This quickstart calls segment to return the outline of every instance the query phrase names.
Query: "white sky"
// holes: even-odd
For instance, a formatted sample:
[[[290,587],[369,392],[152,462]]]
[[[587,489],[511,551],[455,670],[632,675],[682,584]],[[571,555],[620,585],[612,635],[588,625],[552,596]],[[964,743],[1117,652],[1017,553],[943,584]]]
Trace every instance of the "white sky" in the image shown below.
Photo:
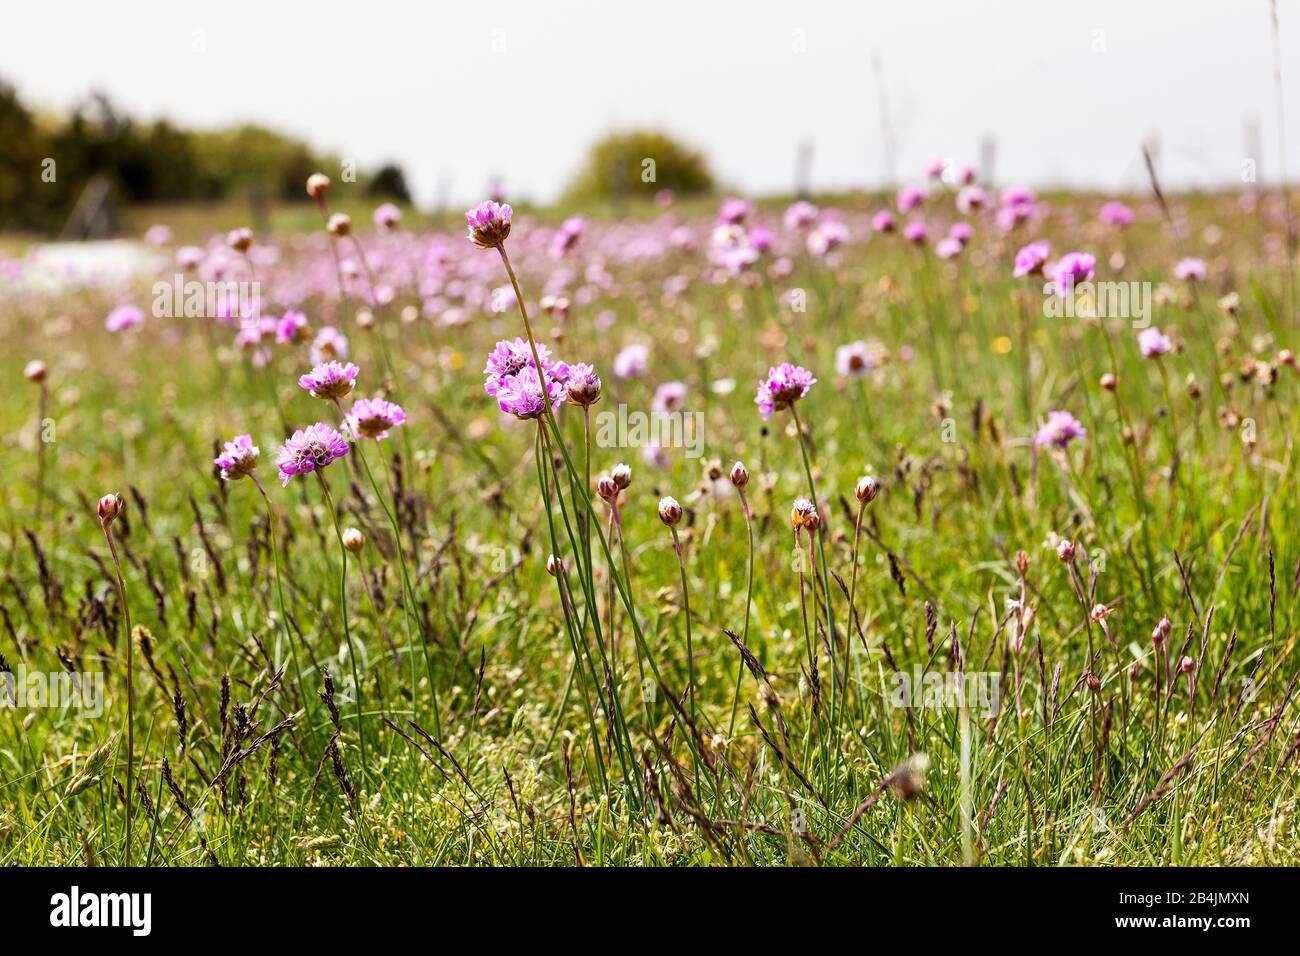
[[[477,198],[497,174],[511,196],[552,200],[579,164],[586,145],[612,127],[663,126],[705,152],[723,184],[754,193],[791,190],[798,141],[813,141],[813,188],[876,185],[882,181],[881,114],[870,58],[881,57],[898,142],[898,170],[910,177],[931,154],[976,162],[982,137],[995,137],[997,181],[1132,189],[1144,185],[1138,143],[1159,136],[1161,178],[1172,187],[1239,183],[1250,117],[1260,128],[1259,176],[1267,182],[1278,174],[1277,120],[1267,0],[1062,0],[813,2],[664,0],[652,3],[551,0],[483,2],[279,2],[140,0],[124,3],[3,1],[0,76],[15,84],[29,105],[63,110],[97,86],[138,117],[209,127],[248,119],[286,130],[368,167],[390,158],[402,163],[419,200],[432,201],[446,181],[453,202]],[[1279,0],[1292,179],[1300,182],[1300,0]]]

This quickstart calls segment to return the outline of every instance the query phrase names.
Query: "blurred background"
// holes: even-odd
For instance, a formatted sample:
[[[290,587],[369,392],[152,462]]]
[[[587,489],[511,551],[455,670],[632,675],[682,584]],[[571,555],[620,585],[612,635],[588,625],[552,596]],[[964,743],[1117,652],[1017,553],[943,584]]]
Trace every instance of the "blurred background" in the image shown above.
[[[651,198],[653,192],[737,191],[759,196],[888,189],[917,179],[932,156],[975,165],[986,182],[1121,193],[1146,188],[1145,143],[1167,189],[1220,189],[1280,179],[1280,122],[1300,104],[1300,0],[1277,3],[1282,80],[1276,84],[1270,0],[1177,0],[1048,4],[1029,0],[830,3],[753,0],[742,4],[558,2],[429,5],[377,0],[362,5],[321,0],[309,6],[243,2],[199,4],[138,0],[127,7],[86,2],[10,5],[0,46],[0,231],[75,239],[133,232],[153,218],[221,227],[245,221],[266,230],[285,209],[313,216],[302,183],[315,168],[327,172],[359,206],[388,199],[438,215],[496,191],[518,204],[580,206]],[[1300,179],[1300,142],[1295,142],[1286,172]],[[656,159],[654,183],[641,181],[644,157]]]

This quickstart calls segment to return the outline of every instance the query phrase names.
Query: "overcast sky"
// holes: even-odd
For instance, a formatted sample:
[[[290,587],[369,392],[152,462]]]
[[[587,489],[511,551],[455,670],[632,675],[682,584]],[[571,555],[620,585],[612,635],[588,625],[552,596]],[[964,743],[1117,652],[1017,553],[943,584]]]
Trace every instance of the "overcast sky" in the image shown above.
[[[932,154],[977,162],[984,138],[996,141],[996,180],[1120,189],[1143,185],[1139,142],[1158,136],[1162,178],[1172,186],[1239,184],[1243,159],[1256,150],[1261,180],[1274,180],[1280,167],[1268,0],[1085,0],[1081,2],[933,0],[814,2],[662,0],[653,3],[559,0],[436,3],[407,0],[188,3],[166,0],[6,3],[0,32],[0,72],[33,106],[65,110],[95,86],[141,118],[208,127],[249,119],[285,130],[369,168],[388,158],[402,163],[418,199],[429,203],[445,188],[454,202],[475,198],[499,175],[511,196],[555,199],[591,141],[611,128],[664,127],[705,152],[722,183],[752,193],[792,189],[798,142],[811,141],[813,188],[877,185],[885,175],[880,84],[871,64],[878,57],[897,147],[897,175],[910,178]],[[1279,4],[1292,179],[1300,181],[1300,0]],[[1250,121],[1257,124],[1259,149],[1247,146]]]

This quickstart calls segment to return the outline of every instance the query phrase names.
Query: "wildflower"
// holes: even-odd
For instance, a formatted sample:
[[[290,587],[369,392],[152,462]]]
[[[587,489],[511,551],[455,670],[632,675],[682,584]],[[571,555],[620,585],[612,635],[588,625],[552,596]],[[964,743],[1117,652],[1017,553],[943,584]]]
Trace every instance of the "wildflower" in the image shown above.
[[[761,413],[764,421],[770,420],[773,412],[792,408],[795,402],[807,395],[813,384],[817,381],[809,370],[789,363],[784,363],[769,369],[768,377],[759,383],[754,401]]]
[[[1152,640],[1154,645],[1158,648],[1168,637],[1171,631],[1172,625],[1170,620],[1167,615],[1162,615],[1152,633]]]
[[[896,197],[896,204],[899,211],[905,214],[910,212],[923,203],[927,196],[927,192],[923,187],[915,186],[906,186],[899,190]]]
[[[960,254],[963,247],[960,241],[950,236],[940,239],[935,248],[935,253],[940,259],[947,260],[954,258]]]
[[[923,173],[927,179],[937,179],[941,178],[947,166],[947,160],[940,157],[934,157],[927,161],[923,169]]]
[[[397,206],[391,203],[384,203],[375,209],[372,215],[372,219],[376,227],[385,230],[391,230],[401,223],[402,213]]]
[[[257,467],[260,450],[252,441],[251,436],[247,434],[238,435],[231,441],[224,443],[223,451],[214,460],[214,465],[220,469],[220,474],[223,480],[235,480],[250,475]]]
[[[1219,299],[1218,304],[1221,310],[1226,314],[1230,316],[1236,316],[1240,307],[1240,298],[1238,292],[1231,292]]]
[[[337,361],[329,361],[318,364],[309,372],[299,377],[298,385],[314,397],[325,400],[339,400],[352,392],[359,369],[355,364],[349,362],[345,364]]]
[[[837,219],[826,219],[819,224],[808,236],[806,243],[809,252],[818,257],[823,257],[848,241],[850,236],[848,228],[845,224]]]
[[[743,463],[738,460],[733,465],[729,474],[729,478],[732,484],[738,489],[742,489],[748,484],[750,477],[749,472]]]
[[[586,225],[585,220],[579,217],[572,217],[565,220],[556,232],[552,242],[551,252],[554,258],[559,259],[574,248],[585,231]]]
[[[1049,242],[1042,240],[1037,240],[1027,244],[1017,252],[1012,276],[1017,278],[1029,275],[1040,273],[1051,252],[1051,247]]]
[[[1049,445],[1060,448],[1066,448],[1073,439],[1086,437],[1086,431],[1078,420],[1069,411],[1053,410],[1048,413],[1048,421],[1035,435],[1034,444],[1038,446]]]
[[[310,328],[305,314],[299,311],[289,310],[275,322],[275,339],[278,344],[296,344],[302,341],[309,332]]]
[[[1204,261],[1198,258],[1188,257],[1181,260],[1175,265],[1173,272],[1176,279],[1194,282],[1204,280],[1206,276],[1206,265]]]
[[[1179,662],[1179,669],[1185,674],[1190,674],[1196,669],[1196,661],[1190,656],[1184,655]]]
[[[286,486],[294,476],[309,474],[328,465],[348,453],[348,443],[338,431],[326,423],[316,423],[305,429],[297,430],[278,450],[277,461],[281,483]]]
[[[620,490],[613,478],[609,475],[601,475],[596,482],[596,490],[599,497],[607,502],[612,503],[616,500]]]
[[[878,495],[880,486],[878,480],[872,476],[864,476],[857,483],[855,487],[855,495],[861,504],[867,504],[873,501]]]
[[[363,399],[354,402],[347,419],[349,427],[355,436],[362,438],[369,438],[378,441],[388,437],[389,429],[403,424],[407,418],[404,410],[397,404],[379,398]]]
[[[140,324],[144,318],[144,314],[141,309],[133,305],[120,305],[111,311],[105,321],[105,328],[111,332],[118,332],[127,330]]]
[[[563,574],[564,570],[563,560],[555,555],[550,553],[547,558],[545,566],[548,574],[553,577]]]
[[[1104,390],[1114,392],[1117,387],[1117,381],[1116,376],[1111,373],[1104,373],[1099,380],[1100,387]]]
[[[678,381],[661,383],[657,388],[652,401],[652,411],[669,412],[680,410],[684,405],[688,391],[686,384]]]
[[[612,365],[614,374],[617,378],[624,379],[637,378],[645,374],[648,362],[649,350],[644,344],[633,344],[625,347],[616,355]]]
[[[509,204],[501,204],[493,200],[486,200],[465,213],[468,224],[468,238],[481,248],[488,249],[500,247],[510,233],[513,210]]]
[[[913,243],[919,243],[924,242],[927,236],[927,227],[923,221],[915,220],[907,223],[903,229],[903,234],[904,238]]]
[[[858,340],[838,347],[835,354],[835,367],[838,374],[852,378],[861,378],[868,374],[875,366],[875,362],[869,347],[865,341]]]
[[[1104,204],[1101,208],[1099,215],[1100,220],[1104,223],[1121,229],[1126,228],[1134,222],[1134,215],[1131,209],[1122,203],[1115,201],[1111,201]]]
[[[332,326],[325,326],[320,329],[312,343],[311,358],[313,363],[319,363],[331,360],[346,359],[349,353],[349,345],[348,338]]]
[[[1087,253],[1071,252],[1063,255],[1052,270],[1051,278],[1058,296],[1065,297],[1072,293],[1077,283],[1091,280],[1095,273],[1095,256]]]
[[[1157,327],[1152,326],[1140,331],[1138,338],[1139,350],[1143,357],[1150,358],[1165,354],[1172,349],[1172,340],[1166,335],[1162,334]]]
[[[742,224],[753,211],[752,203],[747,200],[738,198],[728,198],[721,204],[718,215],[719,222],[732,225]]]
[[[791,511],[791,522],[794,529],[806,528],[810,531],[815,531],[820,525],[820,518],[813,503],[808,498],[799,498],[794,501]]]
[[[960,190],[956,199],[956,206],[963,215],[967,215],[986,206],[989,201],[988,195],[984,189],[978,186],[970,185]]]
[[[774,233],[770,228],[763,226],[755,226],[746,234],[749,247],[756,252],[761,253],[769,250],[775,237]]]
[[[566,381],[567,389],[567,400],[572,404],[583,407],[588,407],[599,401],[602,391],[602,383],[593,366],[587,363],[576,363],[568,367],[568,373]]]
[[[342,237],[350,235],[352,231],[352,223],[350,217],[342,213],[336,213],[331,215],[327,223],[327,228],[330,234],[337,237]]]
[[[520,337],[510,340],[500,340],[490,354],[484,369],[485,378],[485,389],[489,395],[496,395],[503,382],[516,375],[525,368],[535,368],[534,353],[529,340]],[[549,380],[557,364],[552,362],[550,350],[545,344],[537,343],[536,354],[540,360]]]
[[[227,245],[233,250],[240,253],[244,253],[251,247],[253,240],[253,232],[247,227],[240,227],[230,231],[227,236]]]
[[[800,200],[795,202],[788,207],[784,215],[784,223],[787,229],[794,230],[803,230],[813,225],[817,219],[818,213],[817,207],[808,202]]]
[[[342,544],[345,550],[351,553],[358,553],[364,548],[366,541],[366,537],[363,532],[354,527],[350,527],[343,530],[342,535]]]
[[[967,242],[973,237],[974,231],[970,224],[963,221],[959,221],[952,224],[948,231],[948,236],[963,244]]]
[[[893,214],[887,210],[881,210],[872,217],[872,227],[876,232],[887,233],[894,232],[896,225]]]
[[[105,527],[118,517],[125,506],[124,502],[120,495],[110,492],[99,499],[97,507],[97,513],[101,523]]]
[[[306,182],[306,190],[308,195],[319,202],[323,201],[330,187],[331,183],[330,179],[325,175],[318,172],[309,176]]]
[[[48,374],[46,364],[39,360],[32,360],[25,366],[24,373],[25,378],[32,383],[39,383],[44,382]]]
[[[1076,545],[1071,539],[1063,539],[1057,544],[1056,551],[1058,558],[1063,562],[1068,563],[1074,560],[1076,549]]]
[[[666,496],[661,499],[658,506],[658,513],[661,520],[665,525],[672,527],[679,523],[683,515],[683,509],[676,499],[670,496]]]
[[[530,365],[513,375],[501,380],[497,385],[495,396],[501,411],[523,420],[540,418],[545,412],[546,402],[543,397],[540,377],[536,368]],[[567,390],[563,382],[555,377],[547,374],[546,387],[549,403],[553,408],[565,402]]]
[[[620,463],[610,470],[610,476],[620,490],[624,490],[629,487],[632,479],[632,470],[626,463]]]

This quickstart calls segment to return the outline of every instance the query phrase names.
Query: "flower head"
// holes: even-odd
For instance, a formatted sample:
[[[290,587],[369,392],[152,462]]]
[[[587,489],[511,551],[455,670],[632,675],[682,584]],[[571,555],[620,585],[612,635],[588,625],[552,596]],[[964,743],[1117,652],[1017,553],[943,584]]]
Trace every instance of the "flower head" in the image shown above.
[[[778,366],[770,368],[767,378],[759,383],[754,401],[758,407],[765,421],[769,420],[774,412],[793,407],[794,403],[807,395],[813,384],[817,381],[809,370],[789,363],[784,363]]]
[[[567,389],[567,400],[572,404],[585,407],[595,404],[600,399],[602,392],[602,382],[590,363],[574,363],[568,367],[568,373],[566,381]]]
[[[852,378],[861,378],[868,374],[875,366],[875,362],[869,346],[865,341],[857,340],[838,347],[835,354],[835,367],[838,374]]]
[[[492,200],[486,200],[465,213],[468,224],[468,238],[481,248],[487,249],[500,247],[510,233],[513,210],[509,204],[502,204]]]
[[[336,400],[345,397],[352,392],[359,369],[355,364],[329,361],[317,365],[308,373],[301,376],[298,381],[299,387],[308,392],[314,397],[325,400]]]
[[[750,474],[744,463],[738,460],[733,465],[729,473],[729,479],[734,486],[739,489],[743,489],[748,483],[750,479]]]
[[[354,435],[360,438],[369,438],[378,441],[388,437],[389,429],[403,424],[407,418],[404,410],[397,404],[379,398],[363,399],[355,401],[347,418],[349,427]]]
[[[790,205],[784,213],[784,223],[787,229],[796,230],[801,230],[810,226],[816,221],[818,214],[818,208],[807,201],[799,200]]]
[[[679,381],[662,382],[657,388],[652,400],[652,410],[659,412],[671,412],[680,410],[685,403],[688,392],[686,384]]]
[[[120,305],[111,311],[105,321],[105,328],[111,332],[118,332],[127,330],[141,323],[145,317],[141,309],[133,305]]]
[[[885,233],[894,232],[896,225],[895,218],[890,210],[881,210],[874,214],[871,221],[873,230],[877,232]]]
[[[1013,277],[1017,278],[1041,272],[1045,263],[1051,252],[1050,243],[1044,240],[1037,240],[1029,243],[1020,249],[1016,254],[1013,272]]]
[[[1047,423],[1035,434],[1034,445],[1039,446],[1049,445],[1055,447],[1066,448],[1073,439],[1086,437],[1086,431],[1078,420],[1068,412],[1059,410],[1049,411]]]
[[[658,510],[659,517],[667,526],[672,527],[679,523],[683,515],[683,508],[677,500],[669,495],[660,500]]]
[[[391,203],[384,203],[375,209],[372,216],[373,222],[377,228],[388,230],[394,229],[401,222],[402,214],[401,209]]]
[[[896,197],[896,203],[899,211],[905,214],[911,211],[926,200],[927,192],[923,187],[915,186],[906,186],[899,190]]]
[[[879,492],[880,485],[878,480],[872,476],[865,476],[860,479],[855,487],[855,495],[860,502],[864,504],[868,504],[876,498]]]
[[[735,197],[724,200],[719,209],[718,216],[719,222],[735,225],[743,223],[752,212],[752,204],[747,200]]]
[[[1169,352],[1172,348],[1172,340],[1166,335],[1162,334],[1156,326],[1151,326],[1138,333],[1138,344],[1139,350],[1143,357],[1152,358]]]
[[[276,321],[275,330],[275,336],[277,344],[296,344],[302,341],[310,331],[310,327],[306,315],[299,311],[290,310],[286,312]]]
[[[47,378],[48,372],[47,367],[43,361],[39,360],[32,360],[24,367],[24,375],[27,380],[34,383],[41,383]]]
[[[1177,279],[1189,281],[1197,281],[1204,280],[1206,276],[1206,265],[1204,261],[1198,258],[1188,257],[1179,261],[1174,268],[1174,274]]]
[[[257,467],[260,450],[252,441],[251,435],[246,434],[236,435],[233,440],[225,443],[222,452],[214,460],[214,465],[219,468],[223,480],[235,480],[250,475]]]
[[[616,377],[622,379],[637,378],[645,374],[648,365],[649,351],[644,344],[633,344],[625,347],[617,353],[613,362],[613,372]]]
[[[97,513],[101,523],[105,527],[118,517],[125,505],[121,496],[115,493],[109,493],[99,499],[97,507]]]
[[[1078,283],[1091,280],[1095,273],[1095,256],[1087,253],[1071,252],[1063,255],[1052,270],[1051,278],[1058,296],[1064,297],[1070,294]]]
[[[796,531],[801,528],[806,528],[814,532],[820,525],[820,518],[813,503],[807,498],[798,498],[793,503],[791,513],[792,526]]]
[[[539,418],[545,413],[546,403],[542,395],[541,382],[536,367],[528,365],[515,374],[499,381],[494,394],[501,411],[525,420]],[[552,408],[563,403],[566,399],[567,390],[563,382],[551,374],[546,374],[547,395]]]
[[[1119,228],[1125,228],[1132,224],[1134,217],[1133,211],[1121,202],[1111,201],[1104,204],[1100,210],[1099,217],[1103,223]]]
[[[327,423],[316,423],[305,429],[297,430],[278,450],[277,461],[281,483],[286,486],[294,476],[309,474],[328,465],[347,454],[349,450],[348,443],[338,431]]]

